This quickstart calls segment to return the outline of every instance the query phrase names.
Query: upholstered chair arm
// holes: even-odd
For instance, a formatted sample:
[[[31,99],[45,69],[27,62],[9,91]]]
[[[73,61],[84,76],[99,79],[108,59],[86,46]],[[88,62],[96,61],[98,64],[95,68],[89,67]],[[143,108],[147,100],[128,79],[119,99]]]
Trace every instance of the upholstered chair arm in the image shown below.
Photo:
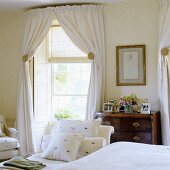
[[[9,136],[18,140],[18,131],[14,128],[7,128],[8,130]]]
[[[114,133],[114,128],[115,127],[111,126],[100,125],[99,128],[99,136],[105,138],[106,139],[106,143],[107,145],[110,144],[110,138],[112,133]]]

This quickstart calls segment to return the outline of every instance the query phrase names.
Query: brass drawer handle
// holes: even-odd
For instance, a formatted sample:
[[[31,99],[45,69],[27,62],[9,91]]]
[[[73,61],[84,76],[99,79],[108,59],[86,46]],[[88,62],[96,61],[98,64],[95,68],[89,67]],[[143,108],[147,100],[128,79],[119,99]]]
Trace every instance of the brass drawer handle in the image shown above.
[[[136,136],[134,136],[133,139],[134,141],[139,142],[140,141],[140,137]]]
[[[104,121],[104,123],[103,121],[104,125],[111,125],[111,122],[109,121]]]
[[[132,124],[134,127],[139,127],[140,125],[140,124],[136,122]]]

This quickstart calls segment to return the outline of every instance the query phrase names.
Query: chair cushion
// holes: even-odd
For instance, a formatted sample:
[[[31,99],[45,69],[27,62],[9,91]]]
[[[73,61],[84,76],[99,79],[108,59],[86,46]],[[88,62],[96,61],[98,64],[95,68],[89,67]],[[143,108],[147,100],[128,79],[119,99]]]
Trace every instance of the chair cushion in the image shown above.
[[[2,151],[18,148],[19,147],[19,143],[18,140],[17,140],[13,138],[9,137],[5,136],[7,137],[1,137],[0,140],[0,151]]]
[[[99,125],[101,124],[101,120],[90,121],[90,120],[85,121],[77,120],[60,120],[57,122],[57,126],[54,126],[52,130],[52,136],[55,133],[59,133],[57,132],[64,133],[82,133],[84,136],[89,137],[97,137],[99,134]]]

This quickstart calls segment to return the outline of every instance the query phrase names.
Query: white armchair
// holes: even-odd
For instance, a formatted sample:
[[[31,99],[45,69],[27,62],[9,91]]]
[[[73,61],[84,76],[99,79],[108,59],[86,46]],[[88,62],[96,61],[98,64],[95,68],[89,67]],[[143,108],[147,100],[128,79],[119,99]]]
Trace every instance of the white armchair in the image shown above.
[[[18,151],[19,147],[18,136],[18,131],[14,128],[8,128],[6,125],[6,123],[3,115],[0,115],[0,160],[3,160],[11,158],[15,156],[19,155],[19,149]]]

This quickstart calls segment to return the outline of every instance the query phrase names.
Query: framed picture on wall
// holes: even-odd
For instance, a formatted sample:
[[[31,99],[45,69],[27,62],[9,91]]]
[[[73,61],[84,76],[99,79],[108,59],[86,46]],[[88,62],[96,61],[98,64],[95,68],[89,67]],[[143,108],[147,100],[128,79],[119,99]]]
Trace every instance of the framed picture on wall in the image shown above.
[[[146,85],[146,62],[145,45],[129,45],[125,46],[117,46],[116,49],[116,82],[117,86],[131,86],[142,85]]]

